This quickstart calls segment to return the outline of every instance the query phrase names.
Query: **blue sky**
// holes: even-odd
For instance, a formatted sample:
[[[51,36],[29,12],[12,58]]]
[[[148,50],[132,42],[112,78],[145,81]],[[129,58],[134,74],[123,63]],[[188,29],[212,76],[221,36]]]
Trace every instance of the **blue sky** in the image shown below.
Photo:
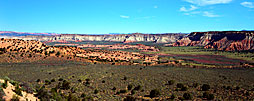
[[[254,30],[254,0],[0,0],[0,31],[7,31],[30,32],[44,32],[67,33],[92,34],[123,33],[141,32],[142,33],[154,33],[181,32],[183,33],[197,31],[211,31],[216,30],[220,31],[225,30]]]

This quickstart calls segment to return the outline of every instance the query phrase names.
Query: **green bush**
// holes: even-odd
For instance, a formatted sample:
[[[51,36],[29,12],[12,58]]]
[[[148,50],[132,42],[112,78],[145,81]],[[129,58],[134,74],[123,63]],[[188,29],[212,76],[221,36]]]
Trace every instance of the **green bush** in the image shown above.
[[[70,93],[68,97],[68,101],[80,101],[76,96],[71,93]]]
[[[209,92],[204,92],[203,94],[203,98],[207,98],[207,100],[213,100],[214,99],[214,95],[212,94],[207,93]]]
[[[168,85],[172,85],[176,82],[174,80],[170,80],[169,82],[168,80]]]
[[[115,91],[116,89],[116,87],[113,87],[112,90]]]
[[[159,90],[155,89],[150,91],[150,96],[151,98],[158,97],[160,94]]]
[[[185,86],[180,89],[182,91],[187,91],[189,89]]]
[[[135,90],[132,90],[131,93],[131,95],[134,95],[136,93]]]
[[[60,52],[59,51],[54,55],[59,56],[60,56]]]
[[[185,86],[181,83],[177,83],[177,88],[183,88]]]
[[[53,79],[52,78],[51,82],[55,82],[57,80]]]
[[[175,99],[176,97],[176,95],[172,94],[170,98],[171,99]]]
[[[127,90],[120,90],[120,93],[127,93]]]
[[[134,85],[129,84],[127,88],[129,89],[127,90],[131,90],[133,86]]]
[[[38,79],[37,78],[36,82],[40,82],[42,80]]]
[[[183,98],[186,100],[191,100],[192,99],[192,95],[189,93],[184,93]]]
[[[58,81],[63,81],[63,78],[59,78]]]
[[[1,86],[5,89],[7,88],[8,84],[7,85],[7,80],[4,80],[4,84],[3,82]]]
[[[52,83],[48,80],[45,80],[45,85],[50,85]]]
[[[94,91],[94,94],[98,94],[99,92],[96,88]]]
[[[210,85],[206,84],[203,84],[201,88],[202,88],[203,91],[208,91],[210,89]]]
[[[23,96],[22,93],[22,91],[18,84],[17,85],[16,83],[14,92],[18,95]]]
[[[134,90],[141,90],[142,87],[139,85],[135,87]]]
[[[82,92],[81,97],[86,97],[86,95],[87,94],[83,93]]]
[[[136,101],[136,98],[131,96],[126,96],[123,101]]]
[[[197,83],[193,83],[193,87],[196,88],[200,85]]]
[[[13,95],[11,101],[19,101],[20,99],[17,95]]]
[[[65,90],[70,89],[70,83],[68,81],[64,80],[61,87],[64,91]]]

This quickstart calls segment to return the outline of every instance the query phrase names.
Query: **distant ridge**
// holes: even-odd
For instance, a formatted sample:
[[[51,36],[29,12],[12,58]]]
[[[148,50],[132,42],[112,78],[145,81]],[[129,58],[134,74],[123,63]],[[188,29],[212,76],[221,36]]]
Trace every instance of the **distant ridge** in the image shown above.
[[[0,36],[45,36],[58,35],[55,33],[36,33],[22,32],[8,31],[0,31]]]
[[[0,37],[8,38],[13,39],[33,40],[42,41],[56,42],[71,41],[106,41],[123,42],[127,43],[132,42],[146,42],[165,43],[170,43],[175,42],[183,37],[188,34],[176,33],[150,34],[137,33],[123,34],[99,34],[94,35],[84,34],[64,34],[46,33],[26,33],[22,32],[4,31],[0,31]]]

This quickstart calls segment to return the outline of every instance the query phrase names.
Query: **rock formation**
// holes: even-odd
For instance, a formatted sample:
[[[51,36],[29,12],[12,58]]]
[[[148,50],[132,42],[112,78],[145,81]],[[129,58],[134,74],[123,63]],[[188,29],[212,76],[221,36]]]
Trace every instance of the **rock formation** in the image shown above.
[[[252,31],[213,31],[211,32],[192,32],[192,33],[173,44],[173,46],[204,46],[204,48],[213,48],[218,50],[231,51],[239,51],[250,50],[254,50],[254,32]]]
[[[0,32],[0,36],[4,37],[5,38],[13,38],[27,40],[47,41],[109,41],[124,42],[128,43],[129,42],[147,42],[166,43],[170,43],[175,42],[187,34],[147,34],[136,33],[130,34],[119,34],[113,35],[109,34],[101,35],[94,35],[76,34],[55,34],[47,33],[49,34],[42,33],[44,34],[36,33],[38,34],[31,33],[27,33],[24,35],[23,36],[19,34],[12,32]]]

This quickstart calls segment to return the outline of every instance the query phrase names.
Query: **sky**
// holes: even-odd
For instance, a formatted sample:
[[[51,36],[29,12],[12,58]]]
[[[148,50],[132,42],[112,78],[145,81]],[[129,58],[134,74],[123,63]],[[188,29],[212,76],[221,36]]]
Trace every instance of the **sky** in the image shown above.
[[[79,34],[97,34],[120,33],[132,33],[136,32],[143,33],[186,33],[200,31],[218,31],[241,30],[254,30],[254,0],[0,0],[0,31],[36,32],[60,33]]]

